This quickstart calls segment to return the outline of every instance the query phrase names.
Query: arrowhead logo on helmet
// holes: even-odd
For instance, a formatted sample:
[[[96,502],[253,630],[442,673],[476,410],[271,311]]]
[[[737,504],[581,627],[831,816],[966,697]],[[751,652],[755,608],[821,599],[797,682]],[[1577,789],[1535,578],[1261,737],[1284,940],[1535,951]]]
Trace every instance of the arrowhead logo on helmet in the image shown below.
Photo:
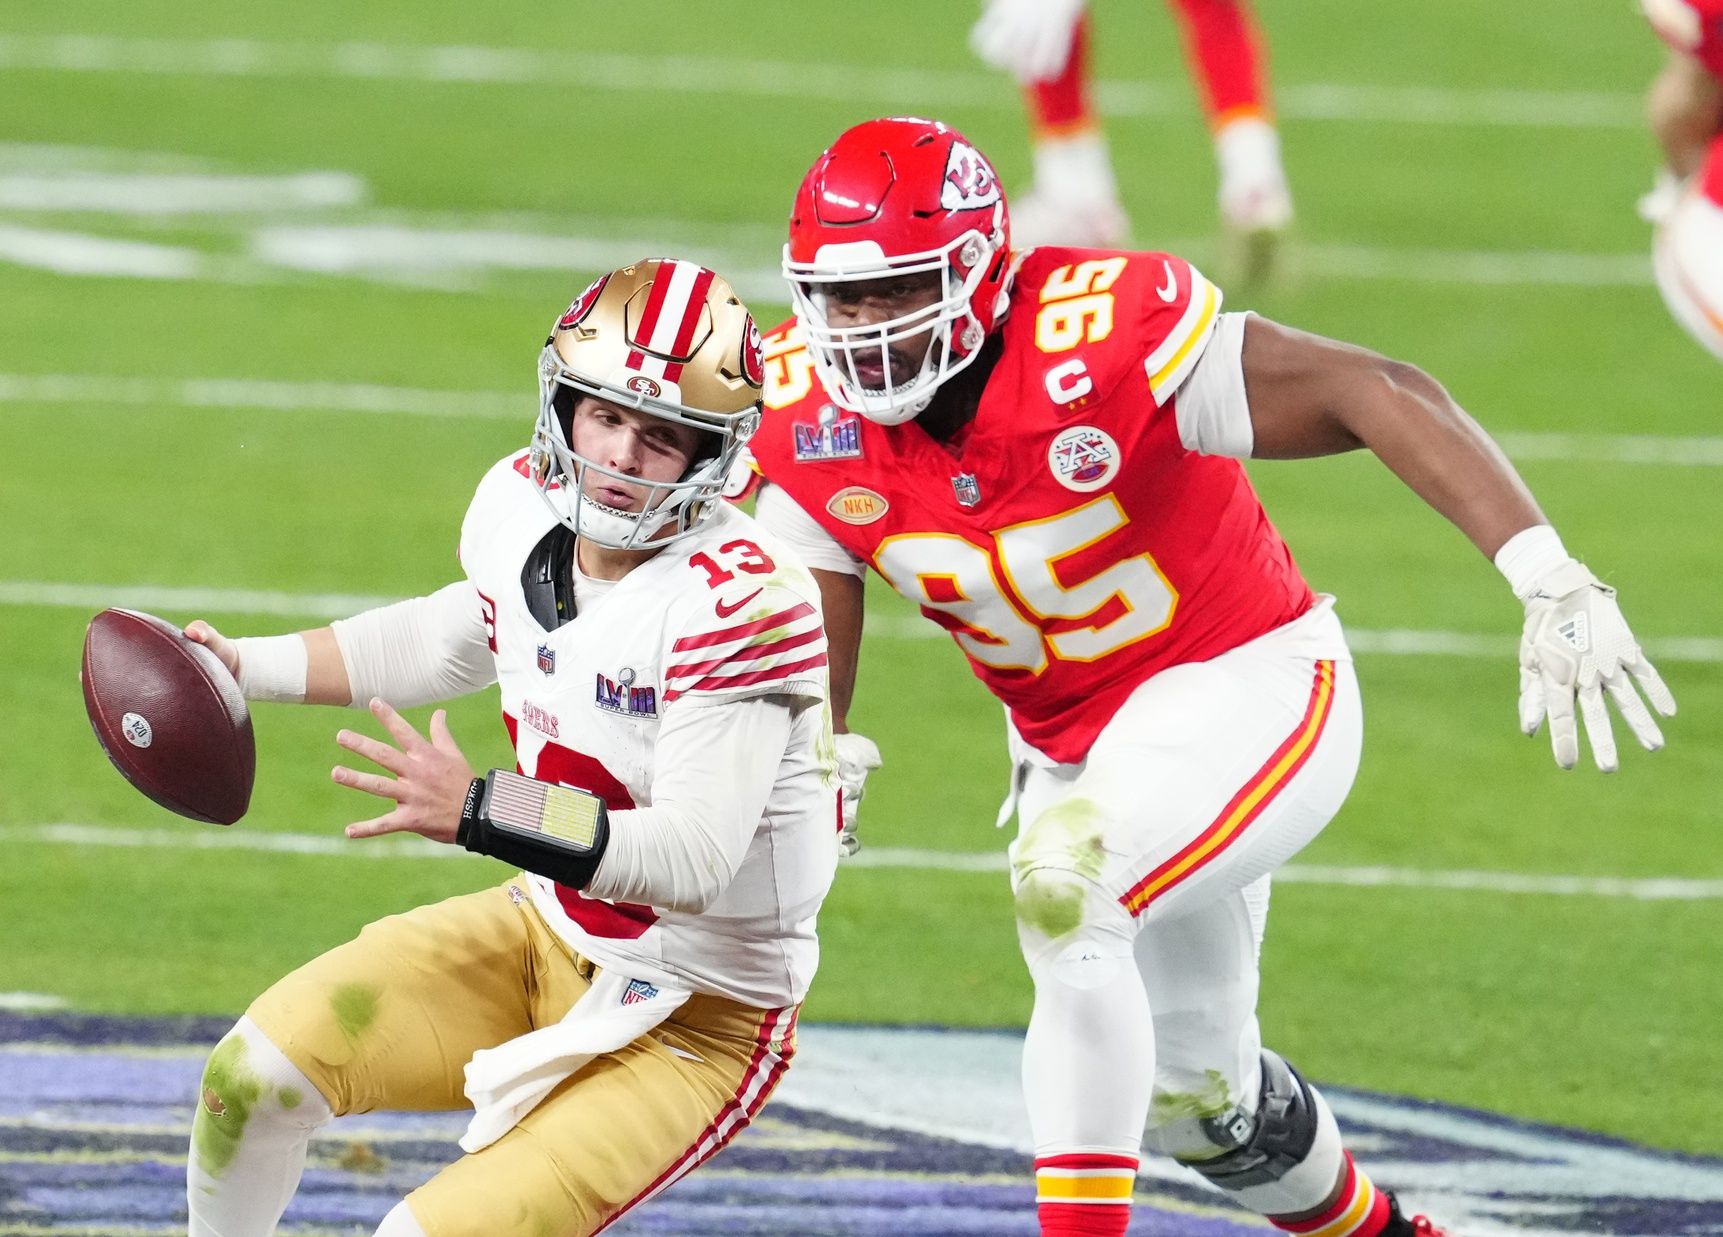
[[[1001,200],[998,178],[989,164],[974,148],[961,141],[954,141],[951,146],[941,193],[941,206],[949,210],[977,209],[993,205]]]

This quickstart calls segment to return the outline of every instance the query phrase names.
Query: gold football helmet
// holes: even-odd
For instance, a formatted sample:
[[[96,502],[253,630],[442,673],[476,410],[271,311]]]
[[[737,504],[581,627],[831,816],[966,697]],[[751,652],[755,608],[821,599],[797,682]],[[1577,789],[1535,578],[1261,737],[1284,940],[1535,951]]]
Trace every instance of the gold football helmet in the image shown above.
[[[763,371],[760,334],[751,315],[725,279],[692,262],[649,258],[599,277],[558,318],[540,356],[541,405],[530,454],[531,473],[556,517],[578,535],[616,549],[654,548],[688,535],[714,511],[730,471],[759,424]],[[584,395],[702,431],[694,461],[679,480],[651,485],[641,512],[614,509],[583,494],[582,479],[587,468],[637,486],[643,483],[575,453],[570,446],[572,409]]]

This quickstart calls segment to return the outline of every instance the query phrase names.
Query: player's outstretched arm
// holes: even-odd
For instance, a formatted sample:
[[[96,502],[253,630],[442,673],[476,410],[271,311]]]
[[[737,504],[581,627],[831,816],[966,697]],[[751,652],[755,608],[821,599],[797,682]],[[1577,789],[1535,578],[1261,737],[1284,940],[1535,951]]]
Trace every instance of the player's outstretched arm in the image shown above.
[[[211,648],[229,669],[247,700],[361,706],[376,695],[409,706],[454,698],[495,682],[495,668],[478,598],[470,581],[461,580],[429,595],[370,610],[325,627],[285,636],[228,639],[204,620],[196,620],[185,629],[188,637]]]
[[[1361,349],[1252,317],[1246,326],[1242,354],[1244,382],[1257,458],[1303,458],[1367,447],[1428,503],[1457,526],[1500,568],[1527,609],[1521,647],[1520,725],[1533,735],[1547,721],[1557,764],[1567,769],[1579,759],[1575,706],[1583,719],[1595,761],[1606,772],[1617,768],[1616,748],[1603,698],[1606,692],[1639,742],[1650,751],[1662,746],[1662,734],[1633,685],[1665,716],[1675,713],[1675,701],[1635,641],[1610,589],[1567,553],[1525,485],[1499,448],[1435,380],[1418,368]]]
[[[185,627],[187,637],[211,649],[235,678],[245,699],[298,702],[344,706],[351,702],[352,694],[347,671],[332,627],[321,627],[286,636],[231,639],[200,618]]]

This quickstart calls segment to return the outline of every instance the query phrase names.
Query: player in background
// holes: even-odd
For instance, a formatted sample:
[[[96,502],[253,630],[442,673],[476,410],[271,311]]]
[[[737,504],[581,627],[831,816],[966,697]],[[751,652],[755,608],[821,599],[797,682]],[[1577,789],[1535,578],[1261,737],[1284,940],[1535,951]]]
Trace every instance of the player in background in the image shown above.
[[[1651,87],[1647,104],[1651,125],[1667,159],[1655,189],[1641,201],[1642,214],[1658,227],[1654,242],[1654,268],[1659,289],[1674,318],[1705,348],[1723,361],[1723,0],[1641,0],[1643,11],[1659,35],[1671,46],[1667,61]]]
[[[526,868],[502,886],[384,919],[270,987],[212,1052],[195,1115],[187,1184],[192,1237],[270,1234],[297,1187],[312,1132],[336,1115],[380,1109],[476,1109],[459,1159],[393,1208],[376,1232],[384,1237],[593,1234],[705,1161],[752,1119],[780,1080],[793,1052],[796,1014],[817,964],[816,913],[835,870],[837,817],[824,637],[815,581],[751,520],[719,498],[724,478],[757,424],[762,362],[756,324],[725,281],[693,263],[652,259],[595,281],[556,323],[540,358],[541,409],[530,448],[499,461],[480,482],[460,533],[462,579],[434,593],[293,636],[229,641],[200,621],[187,628],[230,666],[248,699],[369,705],[395,744],[343,730],[336,741],[394,777],[336,767],[334,781],[394,801],[386,815],[347,827],[354,839],[409,830]],[[523,778],[498,773],[485,800],[439,709],[424,739],[390,707],[448,698],[495,684]],[[540,833],[505,828],[525,812],[544,825]]]
[[[1018,199],[1013,211],[1014,239],[1021,248],[1050,244],[1111,247],[1123,244],[1129,231],[1100,119],[1091,96],[1089,53],[1090,21],[1084,0],[989,0],[970,37],[973,48],[986,62],[1013,73],[1022,85],[1030,120],[1034,171],[1032,188]],[[1219,212],[1224,231],[1240,251],[1240,266],[1252,280],[1269,272],[1277,240],[1292,220],[1293,209],[1270,102],[1264,41],[1246,0],[1170,0],[1213,137],[1219,173]]]
[[[853,694],[867,566],[949,632],[1006,709],[1013,778],[1001,821],[1018,817],[1009,861],[1019,935],[1035,994],[1022,1060],[1043,1235],[1123,1235],[1142,1145],[1175,1158],[1281,1229],[1324,1237],[1404,1237],[1438,1231],[1374,1186],[1350,1155],[1323,1096],[1261,1042],[1255,1004],[1270,875],[1331,820],[1353,782],[1362,738],[1359,692],[1333,599],[1312,592],[1260,504],[1240,462],[1369,450],[1494,561],[1525,608],[1519,718],[1527,734],[1547,722],[1559,765],[1578,761],[1577,706],[1600,768],[1617,766],[1605,693],[1647,749],[1663,740],[1633,681],[1665,715],[1675,703],[1638,648],[1609,589],[1570,556],[1501,452],[1435,381],[1412,366],[1222,307],[1219,289],[1172,254],[1048,248],[1012,253],[1006,205],[991,164],[957,133],[938,122],[894,117],[852,127],[820,156],[795,196],[784,262],[797,317],[766,337],[766,419],[750,447],[764,479],[756,514],[803,554],[824,591],[839,730]]]

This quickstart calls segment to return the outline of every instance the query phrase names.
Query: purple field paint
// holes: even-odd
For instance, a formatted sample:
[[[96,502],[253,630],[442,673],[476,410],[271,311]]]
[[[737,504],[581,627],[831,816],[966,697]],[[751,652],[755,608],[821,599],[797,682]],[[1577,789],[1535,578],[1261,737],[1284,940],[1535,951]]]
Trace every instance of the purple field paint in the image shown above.
[[[782,1097],[721,1156],[607,1231],[622,1237],[1034,1237],[1036,1230],[1028,1157],[1018,1126],[1013,1036],[806,1026],[802,1054]],[[184,1232],[184,1154],[204,1052],[228,1027],[227,1020],[152,1020],[0,1014],[0,1226],[150,1234]],[[1614,1141],[1445,1107],[1335,1089],[1330,1096],[1358,1152],[1376,1176],[1472,1237],[1559,1237],[1581,1233],[1631,1237],[1712,1237],[1723,1232],[1723,1162],[1655,1153]],[[333,1231],[367,1234],[398,1198],[455,1157],[465,1114],[375,1113],[339,1120],[314,1141],[310,1166],[280,1232]],[[1139,1184],[1133,1233],[1187,1237],[1262,1237],[1270,1231],[1173,1167],[1150,1162]],[[373,1173],[344,1170],[340,1160],[358,1142],[374,1152]]]

